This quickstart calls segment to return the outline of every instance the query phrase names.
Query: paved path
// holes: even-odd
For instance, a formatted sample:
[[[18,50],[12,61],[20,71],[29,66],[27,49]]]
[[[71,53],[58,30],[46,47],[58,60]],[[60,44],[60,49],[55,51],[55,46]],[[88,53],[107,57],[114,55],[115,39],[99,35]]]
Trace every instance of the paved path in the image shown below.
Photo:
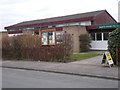
[[[88,59],[74,62],[66,63],[49,62],[45,62],[31,61],[12,61],[6,60],[8,61],[3,61],[2,64],[3,67],[16,68],[26,69],[35,70],[42,71],[53,72],[60,73],[71,74],[78,75],[87,76],[96,77],[110,79],[118,79],[118,68],[116,67],[109,68],[108,66],[104,66],[100,64],[101,62],[101,60],[102,56],[98,56],[96,57],[95,57]]]
[[[77,64],[81,64],[94,65],[101,66],[102,56],[99,56],[95,57],[83,60],[72,62],[71,63]]]

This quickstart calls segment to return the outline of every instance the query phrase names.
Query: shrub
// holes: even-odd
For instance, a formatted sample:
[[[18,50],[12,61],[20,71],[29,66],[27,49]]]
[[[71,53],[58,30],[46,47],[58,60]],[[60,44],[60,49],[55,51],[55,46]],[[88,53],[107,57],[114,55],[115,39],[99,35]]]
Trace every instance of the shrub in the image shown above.
[[[34,56],[35,56],[35,55],[38,50],[36,48],[39,48],[40,47],[40,39],[39,36],[34,36],[34,35],[24,35],[24,36],[17,36],[18,37],[18,44],[20,48],[21,56],[22,59],[34,59],[35,58]],[[34,50],[36,50],[36,52]],[[34,57],[34,58],[33,57]]]
[[[73,54],[73,49],[72,51],[73,47],[73,39],[71,35],[69,34],[65,34],[67,33],[63,34],[63,41],[62,45],[63,45],[65,49],[64,48],[66,55],[64,56],[67,56],[71,54],[72,52]]]
[[[81,52],[85,52],[90,50],[90,39],[88,35],[89,34],[83,34],[79,36],[80,44],[80,50]]]
[[[9,37],[3,38],[3,58],[7,59],[5,58],[7,57],[9,59],[17,59],[17,60],[21,59],[26,60],[24,59],[29,60],[33,60],[50,61],[54,61],[65,62],[65,57],[70,54],[71,54],[72,44],[72,40],[70,35],[66,34],[64,35],[63,36],[63,43],[61,45],[51,46],[41,46],[40,42],[40,38],[39,36],[29,35],[19,36]]]
[[[3,36],[2,39],[2,57],[6,59],[14,58],[13,57],[13,49],[12,45],[10,41],[11,41],[11,38],[6,36]]]
[[[40,37],[39,36],[31,35],[26,35],[22,36],[16,36],[19,37],[19,42],[21,46],[21,48],[27,48],[40,47]]]
[[[34,47],[38,48],[36,47],[40,46],[40,41],[38,40],[40,40],[38,36],[28,35],[24,36],[20,36],[6,37],[2,37],[2,57],[8,59],[23,59],[31,57],[30,56],[29,54],[30,52],[29,53],[30,49],[32,49]],[[29,51],[28,50],[29,48]]]
[[[120,28],[117,28],[117,29],[113,31],[109,34],[108,43],[108,49],[110,52],[114,62],[116,65],[116,47],[120,47]],[[119,52],[119,57],[120,55],[120,50]]]
[[[19,42],[19,37],[18,36],[14,36],[14,38],[12,38],[12,45],[13,49],[12,49],[14,54],[15,55],[13,55],[15,59],[21,59],[21,52],[20,51],[21,47],[19,46],[21,46]]]

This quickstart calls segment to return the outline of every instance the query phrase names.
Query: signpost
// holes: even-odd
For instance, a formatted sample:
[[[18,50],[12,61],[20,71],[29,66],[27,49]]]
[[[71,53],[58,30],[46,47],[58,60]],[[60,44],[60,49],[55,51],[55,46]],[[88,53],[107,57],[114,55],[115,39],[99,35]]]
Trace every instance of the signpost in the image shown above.
[[[110,54],[110,52],[105,52],[103,55],[102,63],[100,64],[109,64],[109,67],[113,66],[114,63]]]

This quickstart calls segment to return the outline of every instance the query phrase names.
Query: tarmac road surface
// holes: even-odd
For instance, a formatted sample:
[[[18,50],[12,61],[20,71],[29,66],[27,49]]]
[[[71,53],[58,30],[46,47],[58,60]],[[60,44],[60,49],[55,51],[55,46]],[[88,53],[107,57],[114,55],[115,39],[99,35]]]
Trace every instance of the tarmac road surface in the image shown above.
[[[4,68],[2,68],[2,88],[118,88],[118,81],[116,80],[102,79],[98,78],[94,78],[82,76],[69,75],[63,74],[54,73],[46,72],[34,71],[18,69]]]

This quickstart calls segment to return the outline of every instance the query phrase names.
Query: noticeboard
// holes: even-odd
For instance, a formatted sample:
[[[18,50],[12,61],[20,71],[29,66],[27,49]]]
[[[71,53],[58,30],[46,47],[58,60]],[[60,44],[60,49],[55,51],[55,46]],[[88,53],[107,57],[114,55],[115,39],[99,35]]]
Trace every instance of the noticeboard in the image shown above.
[[[56,37],[55,39],[56,35],[55,30],[53,29],[49,29],[51,30],[43,30],[41,33],[41,39],[42,45],[55,45],[56,43]]]

